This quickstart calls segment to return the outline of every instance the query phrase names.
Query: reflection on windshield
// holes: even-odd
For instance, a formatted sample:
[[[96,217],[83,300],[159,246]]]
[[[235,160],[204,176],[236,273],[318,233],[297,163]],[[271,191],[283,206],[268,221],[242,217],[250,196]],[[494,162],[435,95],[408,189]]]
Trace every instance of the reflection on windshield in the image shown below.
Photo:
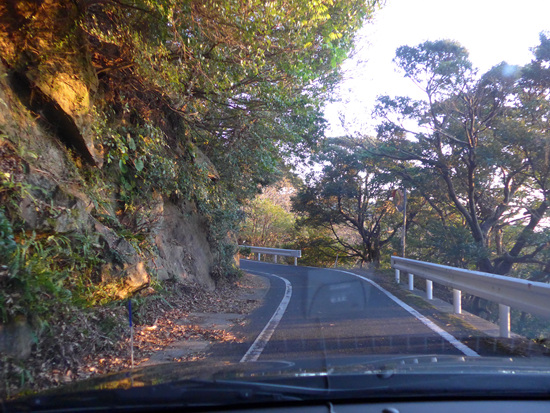
[[[323,271],[310,269],[307,273],[305,289],[306,293],[305,310],[306,318],[338,316],[339,313],[348,317],[355,312],[365,312],[369,301],[370,287],[365,285],[356,279],[352,279],[339,281],[335,280],[334,275]]]

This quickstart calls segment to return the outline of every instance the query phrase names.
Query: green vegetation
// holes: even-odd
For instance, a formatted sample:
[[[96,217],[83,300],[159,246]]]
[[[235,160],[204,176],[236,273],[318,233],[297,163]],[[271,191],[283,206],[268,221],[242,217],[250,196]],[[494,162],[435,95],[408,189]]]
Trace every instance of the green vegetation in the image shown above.
[[[219,253],[219,266],[231,271],[234,250],[226,235],[237,230],[241,218],[240,205],[255,194],[259,186],[274,181],[285,155],[306,153],[322,134],[321,104],[338,78],[337,68],[350,48],[354,32],[371,13],[374,5],[357,1],[308,3],[293,1],[262,3],[145,1],[126,7],[104,3],[89,3],[83,12],[80,27],[88,35],[97,72],[102,74],[101,81],[111,92],[102,103],[107,116],[100,134],[108,139],[103,143],[110,174],[118,173],[122,200],[126,203],[125,210],[132,210],[132,197],[148,196],[152,190],[193,201],[209,224],[210,241]]]
[[[294,236],[295,219],[293,214],[287,211],[281,206],[273,203],[270,199],[258,197],[250,203],[247,213],[247,218],[239,234],[247,244],[255,246],[269,246],[273,245],[280,246],[293,240]]]
[[[339,66],[350,50],[355,32],[372,14],[378,2],[353,0],[309,2],[286,0],[277,2],[138,0],[117,2],[89,1],[40,3],[29,1],[0,5],[0,46],[2,50],[1,102],[7,111],[0,124],[2,154],[0,199],[5,207],[0,216],[2,270],[0,299],[1,321],[6,322],[21,314],[37,320],[47,319],[56,306],[92,306],[117,300],[129,290],[120,274],[145,265],[153,278],[139,283],[154,282],[156,257],[161,254],[157,238],[164,205],[169,201],[185,215],[192,215],[208,240],[207,258],[187,257],[188,262],[204,259],[214,277],[239,273],[234,264],[235,236],[242,222],[244,205],[262,209],[269,216],[279,206],[249,202],[261,188],[277,180],[287,158],[311,154],[323,135],[324,122],[320,108],[339,78]],[[273,224],[280,229],[277,242],[290,242],[282,234],[291,230],[295,222],[287,210],[285,218]]]
[[[395,61],[402,73],[425,92],[425,99],[380,96],[375,116],[379,123],[377,136],[325,138],[322,108],[340,78],[339,67],[351,49],[355,32],[370,18],[380,1],[347,0],[213,1],[145,0],[49,2],[24,1],[0,3],[0,206],[0,323],[29,322],[37,332],[53,318],[61,319],[72,310],[109,304],[150,285],[163,289],[156,276],[177,277],[155,261],[181,259],[179,274],[189,279],[206,267],[205,285],[214,289],[214,280],[239,274],[234,262],[238,240],[249,245],[303,249],[305,265],[386,265],[390,254],[400,250],[400,230],[408,233],[408,257],[541,281],[550,279],[550,233],[548,222],[550,186],[550,39],[542,34],[532,62],[523,68],[500,64],[481,76],[471,65],[466,49],[454,42],[442,40],[398,48]],[[303,178],[288,173],[289,163],[307,160],[322,167]],[[402,215],[395,203],[401,187],[408,189],[407,228],[402,228]],[[516,325],[536,325],[526,314],[513,314]],[[173,232],[159,233],[169,207]],[[167,245],[181,235],[173,257]],[[107,317],[102,325],[108,330],[111,322]]]
[[[26,333],[32,329],[33,341],[22,346],[0,335],[0,350],[8,353],[0,373],[6,389],[23,387],[44,366],[54,367],[66,358],[69,344],[71,357],[85,357],[86,348],[116,347],[113,335],[120,339],[121,299],[150,287],[162,294],[163,280],[194,281],[213,289],[217,281],[240,274],[234,260],[237,250],[236,235],[242,223],[244,208],[261,208],[268,216],[274,211],[286,216],[272,225],[279,228],[278,243],[292,241],[293,216],[268,202],[251,201],[264,187],[276,181],[290,158],[310,156],[324,134],[322,106],[340,77],[339,67],[350,51],[355,32],[372,14],[378,2],[357,0],[305,2],[300,0],[267,2],[234,0],[212,1],[146,0],[50,2],[0,2],[0,213],[0,325]],[[61,332],[70,331],[78,337],[77,343],[53,344]],[[136,302],[138,320],[143,316],[139,298]],[[81,331],[74,319],[87,320]],[[25,366],[30,356],[35,366]]]
[[[395,174],[407,185],[415,189],[430,204],[447,236],[457,239],[468,250],[469,264],[485,272],[529,276],[521,270],[522,264],[536,264],[542,270],[548,264],[544,257],[549,238],[543,221],[548,209],[548,163],[545,157],[549,143],[547,126],[539,120],[546,117],[548,86],[542,73],[548,57],[543,54],[549,41],[543,34],[532,63],[523,68],[500,64],[480,76],[471,68],[466,49],[450,41],[427,42],[415,47],[404,46],[397,50],[396,62],[405,75],[425,91],[426,100],[416,101],[406,98],[380,97],[378,115],[384,120],[380,125],[378,147],[372,151],[393,160]],[[467,232],[461,231],[457,227],[467,228]]]
[[[471,66],[466,49],[455,42],[442,40],[397,49],[395,61],[401,72],[425,93],[425,99],[415,100],[409,97],[379,97],[375,115],[379,121],[377,137],[347,137],[327,139],[313,161],[323,166],[321,171],[311,173],[299,189],[293,204],[302,224],[329,231],[334,253],[340,252],[367,262],[387,261],[390,255],[401,250],[402,215],[394,206],[396,190],[406,188],[408,195],[407,218],[407,256],[419,259],[494,273],[546,281],[550,275],[548,218],[550,170],[548,159],[550,141],[548,123],[550,85],[548,81],[550,39],[542,34],[532,62],[522,68],[501,63],[482,75]]]
[[[341,139],[333,139],[326,142],[319,154],[315,157],[315,161],[325,165],[321,174],[311,173],[308,177],[304,188],[294,200],[293,207],[302,217],[300,224],[322,229],[329,233],[336,241],[333,249],[339,256],[357,259],[362,262],[373,262],[379,265],[382,249],[394,238],[401,223],[395,207],[390,200],[393,177],[385,173],[383,162],[377,160],[351,140]]]

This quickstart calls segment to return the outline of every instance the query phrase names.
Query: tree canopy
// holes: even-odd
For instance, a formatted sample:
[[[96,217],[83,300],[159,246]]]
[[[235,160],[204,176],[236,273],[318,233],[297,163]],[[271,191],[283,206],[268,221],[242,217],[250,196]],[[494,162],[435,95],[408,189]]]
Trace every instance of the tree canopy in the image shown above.
[[[502,63],[481,75],[473,69],[466,50],[455,42],[447,41],[426,42],[415,47],[403,46],[397,50],[395,62],[402,72],[424,91],[425,97],[422,101],[404,97],[393,98],[385,96],[379,98],[376,114],[383,119],[378,127],[378,154],[394,161],[397,174],[411,186],[419,190],[445,224],[444,216],[458,214],[468,229],[476,248],[475,260],[478,269],[493,273],[508,274],[516,263],[529,263],[547,266],[543,252],[547,249],[549,238],[543,221],[548,209],[548,152],[549,138],[547,125],[548,91],[547,75],[548,39],[541,34],[541,44],[535,51],[535,58],[527,67],[521,68]]]
[[[207,215],[212,215],[212,222],[234,222],[218,231],[223,236],[238,223],[240,215],[235,212],[243,202],[257,193],[258,187],[274,182],[284,157],[292,154],[302,156],[315,146],[323,133],[324,123],[321,111],[322,102],[339,78],[338,68],[352,46],[354,33],[373,12],[376,2],[358,0],[306,2],[294,0],[267,2],[232,0],[217,2],[205,1],[143,0],[131,3],[92,1],[82,2],[82,28],[88,36],[96,68],[108,90],[111,101],[123,111],[125,104],[131,108],[127,116],[134,117],[141,123],[152,123],[161,130],[164,143],[169,148],[162,157],[173,158],[177,165],[190,165],[171,175],[179,185],[169,187],[198,201]],[[208,176],[219,176],[214,185],[204,177],[210,161],[216,171]],[[203,161],[202,152],[209,161]]]
[[[385,173],[383,160],[374,158],[365,150],[360,150],[357,142],[349,139],[331,139],[326,141],[315,161],[324,166],[321,172],[312,172],[308,177],[305,185],[295,198],[293,205],[294,210],[302,216],[301,224],[320,227],[330,231],[338,245],[335,250],[365,262],[379,263],[381,250],[395,235],[401,224],[395,207],[390,200],[393,188],[392,177]]]

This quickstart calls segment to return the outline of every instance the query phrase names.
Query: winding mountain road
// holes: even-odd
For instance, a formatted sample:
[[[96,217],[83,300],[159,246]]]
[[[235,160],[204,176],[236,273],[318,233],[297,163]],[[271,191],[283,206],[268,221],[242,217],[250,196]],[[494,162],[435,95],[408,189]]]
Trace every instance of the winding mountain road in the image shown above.
[[[251,340],[223,349],[225,359],[239,359],[243,362],[254,361],[281,361],[311,365],[328,364],[342,357],[388,356],[425,355],[456,355],[477,356],[477,353],[368,278],[349,272],[337,270],[281,265],[245,260],[241,260],[241,267],[244,271],[268,278],[271,286],[264,300],[264,305],[251,315],[245,334]]]

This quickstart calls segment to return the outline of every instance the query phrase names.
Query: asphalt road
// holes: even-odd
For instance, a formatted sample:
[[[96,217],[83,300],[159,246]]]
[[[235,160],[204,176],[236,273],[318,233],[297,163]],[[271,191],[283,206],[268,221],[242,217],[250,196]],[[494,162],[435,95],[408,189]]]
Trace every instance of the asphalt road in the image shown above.
[[[249,361],[286,361],[328,365],[340,357],[379,355],[467,355],[470,350],[459,342],[453,342],[454,337],[435,331],[418,318],[376,286],[354,275],[334,270],[280,265],[241,260],[241,268],[248,272],[268,277],[272,285],[265,299],[265,304],[253,314],[246,328],[250,341],[228,348],[224,347],[224,357]]]

